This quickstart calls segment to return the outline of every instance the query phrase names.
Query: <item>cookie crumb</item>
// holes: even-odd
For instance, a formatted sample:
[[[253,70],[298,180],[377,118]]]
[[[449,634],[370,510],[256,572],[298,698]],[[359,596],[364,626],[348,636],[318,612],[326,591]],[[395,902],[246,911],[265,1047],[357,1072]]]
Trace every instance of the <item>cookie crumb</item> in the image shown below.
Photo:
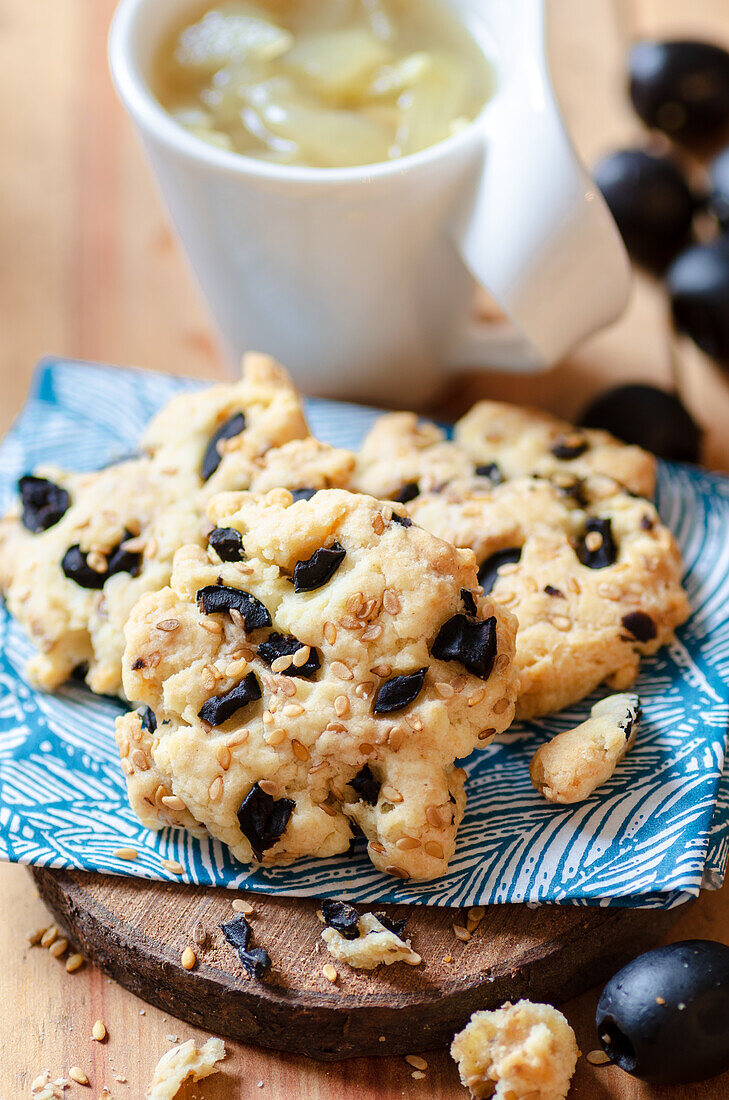
[[[226,1051],[223,1042],[218,1038],[209,1038],[200,1049],[193,1039],[171,1049],[159,1060],[146,1093],[147,1100],[173,1100],[186,1080],[198,1081],[217,1072],[217,1063],[226,1057]]]

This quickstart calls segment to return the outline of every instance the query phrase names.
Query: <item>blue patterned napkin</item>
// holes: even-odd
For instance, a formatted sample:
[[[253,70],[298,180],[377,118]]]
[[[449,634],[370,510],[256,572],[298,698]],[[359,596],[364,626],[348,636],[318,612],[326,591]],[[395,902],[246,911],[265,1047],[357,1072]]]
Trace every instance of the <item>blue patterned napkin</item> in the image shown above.
[[[686,582],[694,613],[673,646],[643,664],[638,686],[646,715],[636,745],[609,782],[586,802],[574,807],[550,806],[531,788],[528,761],[542,740],[585,719],[593,698],[557,716],[524,725],[468,760],[468,805],[450,873],[429,884],[398,883],[378,873],[363,853],[319,861],[308,858],[291,868],[251,871],[235,862],[218,841],[197,841],[183,831],[147,832],[130,811],[113,739],[113,722],[120,705],[71,684],[52,697],[33,691],[22,677],[30,646],[18,626],[0,609],[0,856],[11,861],[180,881],[162,867],[161,858],[176,859],[185,867],[183,881],[301,896],[334,896],[358,901],[458,905],[517,902],[549,902],[665,908],[722,883],[729,847],[729,779],[722,779],[729,712],[729,628],[726,615],[729,587],[729,480],[691,468],[661,464],[658,503],[662,517],[678,537],[686,562]],[[26,408],[0,447],[0,509],[10,502],[18,476],[41,462],[88,470],[131,451],[145,422],[174,392],[200,384],[150,373],[65,361],[47,361],[38,368]],[[369,409],[312,399],[307,408],[314,433],[332,444],[356,447],[377,414]],[[132,865],[112,855],[122,845],[137,848],[140,858]]]

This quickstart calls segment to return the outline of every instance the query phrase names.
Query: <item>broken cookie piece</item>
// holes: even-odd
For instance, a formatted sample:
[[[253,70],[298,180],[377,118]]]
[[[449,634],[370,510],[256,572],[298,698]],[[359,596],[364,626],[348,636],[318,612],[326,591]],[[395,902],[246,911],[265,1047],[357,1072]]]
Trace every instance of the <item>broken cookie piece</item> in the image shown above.
[[[563,1015],[551,1006],[522,1000],[514,1004],[506,1003],[500,1010],[475,1012],[467,1025],[453,1040],[451,1054],[458,1066],[461,1081],[475,1098],[491,1097],[495,1100],[565,1100],[576,1065],[579,1053],[574,1032]]]
[[[530,766],[530,775],[533,785],[548,801],[565,804],[571,804],[585,800],[612,775],[617,765],[634,743],[636,730],[641,718],[640,700],[636,694],[618,694],[603,699],[592,707],[590,717],[578,726],[559,734],[536,751]]]
[[[365,913],[359,919],[357,926],[359,935],[352,939],[352,930],[348,925],[346,930],[339,931],[335,926],[327,927],[321,935],[329,952],[333,957],[353,968],[362,969],[373,969],[382,964],[389,965],[399,962],[406,962],[411,965],[417,965],[421,960],[419,955],[413,950],[409,939],[403,939],[395,931],[388,929],[374,913]]]
[[[221,1039],[212,1037],[208,1039],[202,1047],[198,1048],[193,1038],[173,1048],[165,1053],[156,1066],[152,1080],[146,1091],[146,1100],[174,1100],[185,1081],[190,1080],[196,1082],[217,1072],[217,1064],[226,1057],[225,1047]]]

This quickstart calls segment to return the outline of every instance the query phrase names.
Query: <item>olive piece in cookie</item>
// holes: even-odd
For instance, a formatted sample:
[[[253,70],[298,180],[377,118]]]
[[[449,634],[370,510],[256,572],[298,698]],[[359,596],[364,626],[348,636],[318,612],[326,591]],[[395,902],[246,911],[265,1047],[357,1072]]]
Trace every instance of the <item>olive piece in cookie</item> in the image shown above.
[[[108,572],[106,568],[101,572],[92,569],[87,560],[88,555],[81,550],[79,545],[75,544],[66,551],[61,562],[62,571],[67,578],[85,589],[97,590],[102,588],[108,577]]]
[[[331,547],[323,547],[315,551],[309,559],[297,562],[294,568],[294,591],[298,593],[312,591],[321,587],[331,579],[339,568],[346,555],[345,549],[335,540]]]
[[[479,566],[478,579],[486,595],[491,592],[498,577],[498,572],[501,566],[508,564],[516,564],[520,561],[522,554],[522,547],[504,548],[490,556]]]
[[[349,785],[353,788],[361,800],[370,805],[376,805],[378,801],[381,786],[380,782],[376,779],[368,765],[364,765],[356,775],[349,781]]]
[[[591,569],[602,569],[613,565],[617,559],[617,547],[613,536],[611,520],[607,518],[592,518],[587,520],[582,537],[578,541],[576,548],[577,556],[582,564]]]
[[[219,445],[223,442],[239,435],[245,430],[246,420],[243,413],[237,413],[224,422],[211,438],[204,455],[201,466],[200,475],[204,483],[208,481],[219,467],[222,457]]]
[[[246,631],[252,631],[273,625],[271,616],[265,605],[255,597],[242,590],[222,585],[209,585],[197,591],[196,598],[204,614],[208,615],[235,611],[239,612],[243,619]]]
[[[589,442],[584,436],[578,433],[570,433],[572,434],[563,435],[558,438],[551,448],[551,452],[554,457],[561,460],[572,460],[577,458],[584,454],[589,448]]]
[[[109,576],[124,572],[136,577],[141,569],[142,559],[142,552],[125,549],[125,542],[133,538],[132,534],[127,529],[123,540],[111,550],[108,556],[107,572]]]
[[[291,492],[294,503],[302,500],[307,501],[311,499],[315,495],[318,490],[313,488],[300,488],[291,490]]]
[[[326,899],[321,902],[321,912],[327,926],[335,929],[344,939],[351,940],[357,939],[360,935],[359,920],[359,914],[353,906],[340,901]]]
[[[198,713],[198,717],[207,722],[214,727],[218,727],[233,716],[240,709],[261,698],[261,688],[256,676],[252,671],[238,684],[234,688],[220,696],[213,696],[205,702]]]
[[[272,632],[267,639],[259,644],[257,652],[259,657],[269,666],[279,658],[295,654],[305,648],[309,649],[309,655],[303,663],[298,665],[292,661],[287,668],[277,670],[281,675],[301,677],[307,679],[313,679],[321,666],[321,661],[317,650],[313,647],[305,647],[295,636]]]
[[[220,926],[225,938],[235,949],[242,966],[251,976],[261,980],[271,965],[270,955],[261,947],[249,947],[251,935],[251,927],[243,915]]]
[[[391,498],[398,503],[406,504],[414,499],[420,494],[420,490],[418,482],[415,481],[405,484],[399,492]]]
[[[141,727],[151,733],[155,732],[157,728],[157,721],[155,712],[148,705],[140,712],[141,718]]]
[[[472,616],[459,614],[453,617],[442,626],[431,648],[431,655],[441,661],[458,661],[471,672],[483,680],[487,680],[493,668],[497,652],[496,620],[493,616],[483,621],[476,619]]]
[[[412,521],[411,517],[398,515],[397,513],[393,513],[391,521],[405,528],[408,528],[412,526]]]
[[[474,473],[476,477],[486,479],[495,487],[503,483],[505,479],[503,474],[500,468],[496,462],[489,462],[481,464],[475,466]]]
[[[460,593],[462,601],[468,614],[473,616],[477,616],[477,606],[473,594],[468,589],[462,588]]]
[[[399,919],[391,917],[383,911],[376,911],[374,915],[384,927],[402,940],[408,920],[407,916]]]
[[[208,540],[209,546],[213,548],[222,562],[232,562],[241,561],[244,556],[242,537],[240,533],[232,528],[222,528],[216,527],[211,532]]]
[[[637,640],[644,643],[655,639],[657,635],[657,629],[654,621],[646,612],[640,611],[635,611],[627,614],[622,617],[621,622],[627,631]]]
[[[71,500],[69,493],[61,487],[46,479],[28,475],[20,478],[18,484],[22,505],[21,520],[25,528],[33,533],[39,533],[47,530],[58,523],[70,506]]]
[[[374,714],[386,714],[401,710],[410,705],[418,696],[423,686],[427,669],[422,668],[410,674],[397,676],[382,684],[376,694],[373,708]]]
[[[274,846],[284,833],[296,803],[290,798],[275,799],[260,787],[259,783],[255,783],[241,804],[237,812],[237,817],[241,831],[250,844],[256,858],[260,862],[265,851]]]

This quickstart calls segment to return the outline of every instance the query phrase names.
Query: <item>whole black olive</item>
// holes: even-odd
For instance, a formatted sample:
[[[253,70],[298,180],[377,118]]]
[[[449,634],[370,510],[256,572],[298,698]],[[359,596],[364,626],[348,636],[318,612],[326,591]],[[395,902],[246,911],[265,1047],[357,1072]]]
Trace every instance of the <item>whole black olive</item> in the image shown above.
[[[610,1060],[630,1074],[655,1084],[675,1084],[699,1081],[729,1070],[729,947],[712,941],[688,940],[655,949],[638,957],[616,974],[604,988],[597,1007],[596,1022],[599,1039]]]
[[[672,160],[651,154],[641,149],[623,149],[608,155],[594,167],[593,176],[609,207],[631,257],[637,263],[659,274],[689,241],[696,202],[680,170]]]
[[[715,216],[724,230],[729,230],[729,146],[715,157],[710,166],[710,179],[709,208]]]
[[[631,99],[636,112],[647,126],[661,130],[680,141],[689,144],[715,138],[729,125],[729,53],[719,46],[705,42],[686,40],[669,41],[643,41],[632,47],[628,60]]]
[[[626,443],[638,445],[662,458],[695,463],[699,460],[702,432],[677,395],[645,384],[630,384],[610,389],[594,398],[585,409],[578,420],[582,426],[608,431]]]
[[[678,331],[687,333],[701,349],[720,362],[729,365],[729,236],[721,236],[709,243],[692,246],[678,257],[667,272],[666,281],[670,297],[674,323]]]

